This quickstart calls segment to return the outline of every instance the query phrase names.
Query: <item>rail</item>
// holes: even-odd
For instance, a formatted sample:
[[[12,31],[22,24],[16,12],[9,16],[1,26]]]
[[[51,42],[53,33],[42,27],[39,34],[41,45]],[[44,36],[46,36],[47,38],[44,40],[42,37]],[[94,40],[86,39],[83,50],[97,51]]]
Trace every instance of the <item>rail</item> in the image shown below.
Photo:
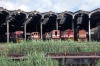
[[[61,60],[64,60],[64,62],[65,64],[88,64],[89,63],[91,65],[95,64],[95,62],[99,59],[100,59],[100,52],[96,52],[96,56],[94,52],[77,52],[77,53],[72,53],[71,51],[70,53],[66,53],[66,54],[65,53],[50,53],[50,52],[49,53],[45,53],[45,56],[46,58],[51,58],[51,59],[58,60],[59,61],[59,64],[62,64]],[[6,54],[6,56],[8,56],[8,59],[13,60],[15,61],[16,60],[16,61],[20,61],[21,60],[22,61],[28,60],[28,55],[25,54],[21,54],[21,53],[18,54],[18,53],[17,54],[16,53],[15,54],[9,53],[9,54]],[[80,60],[83,60],[83,61],[80,61]],[[84,61],[87,60],[87,62]],[[5,56],[5,54],[3,54]],[[70,59],[72,60],[70,61]],[[70,63],[68,61],[70,61]],[[75,63],[73,63],[74,61]],[[91,59],[91,60],[90,60]],[[71,63],[72,62],[72,63]]]

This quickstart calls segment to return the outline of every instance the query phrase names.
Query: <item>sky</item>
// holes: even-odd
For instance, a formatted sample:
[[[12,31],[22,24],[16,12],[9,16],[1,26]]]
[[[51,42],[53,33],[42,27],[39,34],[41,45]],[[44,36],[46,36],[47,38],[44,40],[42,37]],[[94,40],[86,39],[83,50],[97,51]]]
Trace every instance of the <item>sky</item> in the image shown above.
[[[46,12],[51,11],[59,13],[60,12],[69,11],[74,12],[79,10],[90,11],[91,11],[95,9],[100,8],[100,0],[0,0],[0,7],[1,7],[5,8],[9,10],[15,10],[20,9],[27,12],[34,11],[35,10],[41,12]]]

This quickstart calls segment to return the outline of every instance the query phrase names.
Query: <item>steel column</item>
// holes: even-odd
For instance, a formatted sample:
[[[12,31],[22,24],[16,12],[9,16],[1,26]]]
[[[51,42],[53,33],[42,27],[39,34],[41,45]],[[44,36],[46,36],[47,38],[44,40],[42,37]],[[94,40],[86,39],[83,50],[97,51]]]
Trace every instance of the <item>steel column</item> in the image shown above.
[[[42,21],[40,24],[40,28],[41,36],[41,41],[43,37],[42,34],[43,36],[42,29]]]
[[[72,15],[72,28],[74,36],[74,40],[75,40],[75,36],[74,27],[74,15]]]
[[[26,24],[24,24],[24,39],[26,42]]]
[[[58,20],[56,20],[56,30],[58,30]]]
[[[7,20],[7,43],[9,43],[9,22]]]
[[[74,33],[74,17],[73,15],[72,22],[72,29]]]
[[[89,37],[89,41],[91,41],[91,35],[90,26],[91,28],[90,23],[90,17],[89,20],[88,26],[90,27],[88,27],[89,33],[88,31],[89,35],[88,33]]]

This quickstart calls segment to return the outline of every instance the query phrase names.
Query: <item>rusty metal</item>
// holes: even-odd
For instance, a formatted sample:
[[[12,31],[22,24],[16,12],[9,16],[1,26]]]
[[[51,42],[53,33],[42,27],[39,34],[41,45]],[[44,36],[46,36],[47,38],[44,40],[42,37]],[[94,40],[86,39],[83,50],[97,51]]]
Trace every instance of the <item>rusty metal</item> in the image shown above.
[[[74,66],[75,65],[79,66],[80,65],[85,66],[89,64],[91,66],[95,66],[96,63],[99,58],[100,60],[100,52],[96,52],[97,53],[95,57],[95,52],[85,52],[74,53],[70,53],[66,52],[68,53],[65,52],[63,53],[48,53],[46,54],[46,58],[50,58],[53,59],[58,60],[58,61],[61,66],[62,62],[62,60],[64,64],[67,65],[69,64],[70,66],[70,64]]]
[[[26,60],[28,58],[26,57],[10,57],[7,59],[14,60]]]
[[[68,53],[68,52],[65,52],[65,53],[46,53],[45,55],[47,55],[45,56],[46,58],[51,58],[51,59],[54,59],[58,61],[60,66],[63,63],[67,65],[69,64],[70,65],[70,64],[76,65],[77,64],[77,66],[79,65],[83,65],[83,66],[87,65],[87,63],[85,63],[85,60],[87,60],[87,62],[89,62],[89,64],[91,66],[95,65],[96,62],[97,62],[98,59],[100,59],[100,52],[96,52],[97,54],[95,57],[94,52],[80,52],[80,53]],[[23,60],[24,61],[24,60],[27,60],[28,58],[26,54],[21,54],[21,53],[19,53],[17,54],[17,53],[13,54],[11,53],[11,54],[7,54],[6,56],[8,56],[8,59],[10,59],[10,60],[16,60],[16,61],[20,61],[21,60],[22,61]],[[82,62],[82,59],[84,62]],[[73,63],[73,60],[75,63]],[[71,63],[70,61],[72,61]],[[66,50],[65,50],[66,51]],[[90,60],[91,60],[91,61]],[[63,62],[62,61],[63,61]],[[68,62],[69,61],[69,62]],[[90,61],[90,62],[89,61]],[[70,63],[69,62],[70,62]]]
[[[89,58],[93,59],[95,58],[96,59],[100,59],[100,56],[50,56],[50,58],[55,59],[64,59],[62,58],[71,59],[91,59]]]
[[[66,55],[67,56],[100,56],[100,52],[67,52]],[[46,53],[46,56],[49,56],[47,55],[52,56],[65,56],[65,53]],[[94,54],[96,53],[96,55]]]
[[[16,53],[11,53],[7,54],[6,55],[4,54],[0,54],[3,55],[5,56],[3,57],[7,56],[9,58],[7,59],[14,60],[26,60],[28,58],[24,55],[26,54]]]
[[[9,57],[21,57],[26,55],[24,54],[20,54],[22,53],[18,54],[20,53],[10,53],[6,55]]]

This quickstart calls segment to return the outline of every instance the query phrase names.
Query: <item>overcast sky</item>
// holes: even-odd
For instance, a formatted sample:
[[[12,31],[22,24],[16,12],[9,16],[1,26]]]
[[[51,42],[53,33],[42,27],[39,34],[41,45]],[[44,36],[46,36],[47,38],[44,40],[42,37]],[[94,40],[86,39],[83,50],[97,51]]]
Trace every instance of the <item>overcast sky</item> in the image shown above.
[[[90,11],[96,9],[96,8],[100,8],[100,0],[0,0],[0,7],[3,7],[9,10],[15,10],[20,9],[24,11],[28,11],[27,12],[36,10],[40,12],[45,12],[49,11],[58,12],[70,11],[74,12],[80,10]]]

